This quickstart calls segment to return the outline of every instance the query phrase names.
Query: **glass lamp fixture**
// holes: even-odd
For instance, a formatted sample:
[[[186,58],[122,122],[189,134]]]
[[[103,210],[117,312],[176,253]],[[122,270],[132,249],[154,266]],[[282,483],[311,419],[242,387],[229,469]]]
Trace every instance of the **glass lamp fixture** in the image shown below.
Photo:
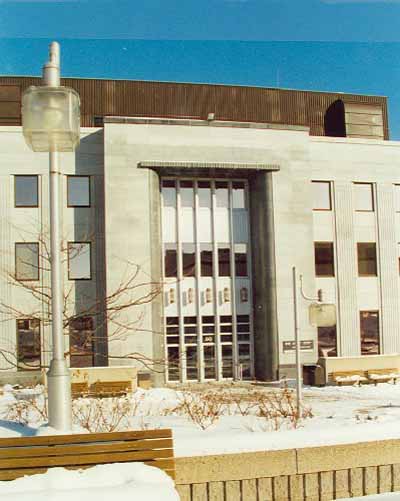
[[[24,137],[29,147],[35,152],[48,152],[52,151],[67,152],[73,152],[79,143],[80,135],[80,98],[76,91],[67,87],[37,86],[31,86],[24,93],[22,99],[22,124]]]

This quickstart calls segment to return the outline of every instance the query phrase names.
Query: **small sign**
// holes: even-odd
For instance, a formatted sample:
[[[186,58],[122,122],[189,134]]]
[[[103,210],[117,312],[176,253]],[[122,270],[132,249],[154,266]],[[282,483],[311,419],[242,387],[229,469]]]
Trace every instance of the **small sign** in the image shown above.
[[[330,327],[336,325],[336,305],[328,303],[312,303],[309,307],[309,321],[312,326],[317,327]]]
[[[300,343],[300,350],[303,351],[310,351],[314,350],[314,341],[312,340],[301,340]],[[283,341],[283,351],[286,352],[291,351],[295,351],[296,347],[296,342],[294,341]]]

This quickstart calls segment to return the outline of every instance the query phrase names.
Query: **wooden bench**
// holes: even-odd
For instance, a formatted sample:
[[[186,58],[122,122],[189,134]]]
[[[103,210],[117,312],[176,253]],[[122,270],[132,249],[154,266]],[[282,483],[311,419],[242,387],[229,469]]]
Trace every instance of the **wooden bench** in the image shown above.
[[[148,465],[157,467],[163,470],[174,479],[175,475],[175,461],[173,455],[172,431],[168,429],[156,430],[103,433],[9,438],[0,438],[0,480],[12,480],[27,475],[42,473],[53,467],[64,467],[70,469],[88,468],[97,464],[132,462],[142,462]]]
[[[357,371],[347,371],[333,372],[329,375],[331,380],[340,386],[344,384],[361,385],[362,382],[367,382],[368,380],[366,376],[365,371],[355,370]]]
[[[90,394],[93,396],[105,397],[126,395],[128,393],[132,391],[132,381],[97,381],[90,386]]]
[[[385,382],[393,380],[394,385],[400,377],[400,374],[397,369],[393,368],[387,369],[376,369],[366,370],[366,374],[368,381],[373,382],[376,386],[380,382]]]
[[[87,382],[72,382],[71,385],[71,392],[72,398],[77,398],[85,396],[88,396],[89,392],[89,386]]]

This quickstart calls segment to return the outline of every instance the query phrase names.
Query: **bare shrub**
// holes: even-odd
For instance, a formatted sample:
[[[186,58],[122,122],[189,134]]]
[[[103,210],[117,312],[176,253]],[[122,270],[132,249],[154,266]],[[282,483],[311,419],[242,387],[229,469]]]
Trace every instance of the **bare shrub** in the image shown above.
[[[219,420],[220,417],[226,404],[223,393],[215,392],[198,393],[188,392],[183,392],[178,395],[179,402],[178,406],[173,409],[167,411],[168,414],[175,413],[173,414],[182,415],[189,418],[192,422],[204,430],[208,428]]]
[[[76,424],[90,432],[110,432],[118,430],[120,428],[126,428],[133,409],[129,397],[115,397],[106,399],[102,398],[80,399],[73,401],[72,410],[74,424]]]
[[[37,423],[42,424],[48,420],[46,400],[45,395],[41,395],[28,399],[30,400],[20,399],[16,400],[7,406],[4,416],[6,420],[12,421],[20,424],[26,426],[32,423]]]
[[[241,392],[232,392],[224,393],[224,398],[227,409],[227,413],[230,415],[232,410],[234,415],[240,415],[244,417],[254,413],[255,409],[257,408],[258,392],[249,392],[245,393]]]
[[[109,432],[128,427],[128,419],[137,411],[137,406],[130,401],[128,397],[116,397],[112,398],[103,398],[77,399],[72,401],[72,411],[73,423],[90,432]],[[4,418],[10,421],[16,422],[25,426],[33,423],[40,425],[48,421],[48,415],[45,395],[26,400],[20,399],[13,402],[7,407]]]
[[[296,428],[299,426],[301,419],[309,418],[313,417],[311,408],[304,406],[299,414],[297,407],[297,401],[292,390],[286,387],[278,391],[264,392],[259,392],[257,395],[257,415],[260,417],[265,419],[271,423],[272,429],[279,430],[283,424],[290,424],[291,427]]]

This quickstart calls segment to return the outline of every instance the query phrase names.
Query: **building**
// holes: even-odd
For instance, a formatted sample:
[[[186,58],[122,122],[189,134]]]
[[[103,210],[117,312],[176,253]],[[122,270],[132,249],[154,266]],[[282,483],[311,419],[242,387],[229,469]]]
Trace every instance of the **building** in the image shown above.
[[[327,301],[337,304],[337,328],[313,328],[308,321],[308,301],[300,300],[300,322],[303,363],[314,363],[318,357],[400,353],[399,241],[400,237],[400,142],[389,141],[387,105],[385,97],[213,85],[78,79],[63,79],[63,83],[78,90],[82,103],[81,145],[75,154],[61,154],[63,197],[63,233],[65,244],[65,344],[71,366],[137,364],[142,372],[150,372],[158,385],[166,381],[245,379],[272,380],[292,372],[294,365],[294,329],[292,269],[295,265],[302,275],[305,295],[313,296],[322,288]],[[20,93],[29,85],[41,83],[38,78],[0,77],[0,134],[1,182],[0,271],[1,367],[9,377],[20,378],[50,362],[50,326],[46,299],[50,282],[46,265],[48,214],[48,155],[31,152],[23,141],[20,124]]]

